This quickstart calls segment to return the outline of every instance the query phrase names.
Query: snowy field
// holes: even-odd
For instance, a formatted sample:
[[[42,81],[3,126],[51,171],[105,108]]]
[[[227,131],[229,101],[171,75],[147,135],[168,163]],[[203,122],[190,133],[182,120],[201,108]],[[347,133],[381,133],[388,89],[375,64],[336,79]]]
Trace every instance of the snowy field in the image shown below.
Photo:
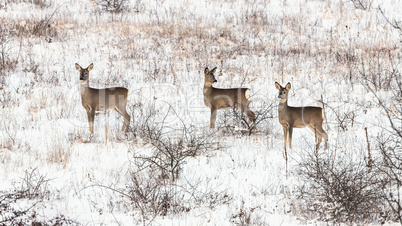
[[[369,162],[368,143],[374,159],[381,158],[381,139],[402,128],[401,115],[401,30],[391,25],[402,20],[402,1],[346,0],[213,0],[209,1],[173,0],[114,0],[2,0],[0,7],[0,225],[41,223],[73,225],[325,225],[334,223],[357,224],[398,224],[398,219],[383,206],[383,214],[372,213],[372,218],[360,219],[356,214],[354,218],[308,211],[310,203],[303,192],[315,183],[300,174],[313,153],[339,157],[356,165]],[[294,129],[292,149],[287,151],[288,163],[284,159],[282,126],[278,122],[278,91],[275,87],[275,80],[284,86],[289,81],[292,85],[288,101],[291,106],[325,106],[324,128],[329,135],[329,150],[315,152],[314,134],[308,129]],[[90,73],[90,86],[98,88],[121,86],[129,89],[128,112],[131,116],[130,131],[126,134],[120,130],[124,120],[115,112],[96,114],[94,134],[89,132],[86,112],[81,104],[79,73],[75,68],[75,62],[84,67],[94,62],[94,68]],[[257,129],[249,136],[246,127],[231,110],[219,110],[215,129],[209,129],[210,110],[204,105],[203,96],[204,70],[217,67],[215,88],[249,87],[252,93],[250,109],[257,112]],[[176,155],[177,167],[168,164],[169,156],[158,155],[159,147]],[[123,3],[111,8],[105,3]],[[391,125],[390,117],[396,119],[397,124]],[[195,148],[194,153],[183,154]],[[12,197],[6,194],[22,194]]]

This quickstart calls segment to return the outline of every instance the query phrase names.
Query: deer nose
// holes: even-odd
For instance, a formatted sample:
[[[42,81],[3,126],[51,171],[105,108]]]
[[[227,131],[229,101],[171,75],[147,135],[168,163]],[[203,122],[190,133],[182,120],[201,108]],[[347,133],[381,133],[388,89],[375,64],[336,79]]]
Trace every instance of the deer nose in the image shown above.
[[[213,83],[214,81],[214,83],[218,81],[215,79],[214,79]]]

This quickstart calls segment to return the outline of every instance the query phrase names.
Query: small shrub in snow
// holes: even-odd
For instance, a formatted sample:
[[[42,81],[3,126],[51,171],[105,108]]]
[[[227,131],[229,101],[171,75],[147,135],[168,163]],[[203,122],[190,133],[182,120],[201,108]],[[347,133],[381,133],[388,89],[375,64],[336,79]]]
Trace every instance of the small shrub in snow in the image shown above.
[[[197,156],[199,154],[208,150],[212,145],[209,134],[203,134],[199,135],[194,127],[188,127],[184,126],[181,130],[168,133],[166,133],[163,122],[159,124],[146,120],[141,127],[142,129],[135,131],[141,131],[140,136],[146,143],[152,146],[153,152],[149,155],[144,155],[134,156],[134,158],[142,162],[143,165],[153,167],[158,167],[161,171],[161,175],[169,178],[174,182],[177,178],[179,173],[188,158]]]
[[[378,222],[383,216],[383,210],[386,206],[378,191],[380,183],[376,173],[369,172],[364,161],[359,162],[350,160],[342,153],[335,154],[314,152],[314,154],[309,154],[307,158],[300,164],[300,176],[305,179],[306,183],[300,190],[301,196],[306,202],[302,212],[308,216],[312,216],[324,221],[335,223],[353,223]]]
[[[252,224],[251,220],[252,218],[252,214],[254,210],[255,209],[249,209],[244,207],[244,201],[242,201],[242,205],[241,207],[236,214],[232,215],[231,218],[230,222],[236,225],[243,226]]]
[[[381,177],[381,186],[378,191],[383,198],[388,203],[390,211],[393,216],[391,220],[398,221],[402,224],[402,140],[402,112],[401,108],[402,98],[402,78],[398,69],[393,67],[393,70],[389,70],[386,77],[390,78],[390,81],[388,89],[392,90],[392,94],[385,97],[380,96],[375,83],[366,80],[364,84],[366,88],[374,95],[378,104],[388,119],[389,125],[387,126],[381,125],[379,126],[382,132],[377,139],[378,142],[379,156],[373,163],[374,167],[373,171]]]
[[[160,175],[165,178],[170,178],[173,182],[177,179],[180,171],[188,159],[196,156],[209,150],[214,144],[211,138],[212,134],[201,132],[194,126],[188,125],[176,115],[176,116],[169,117],[169,113],[173,110],[170,107],[164,116],[159,114],[159,112],[152,109],[145,111],[142,110],[132,118],[139,119],[142,121],[134,122],[132,127],[130,127],[130,131],[134,138],[150,146],[152,150],[152,153],[142,154],[135,154],[133,157],[138,163],[144,167],[148,166],[157,167],[160,171]],[[176,127],[178,123],[179,127]]]
[[[353,128],[356,120],[356,112],[361,109],[357,108],[359,107],[354,106],[350,108],[345,108],[344,106],[340,107],[331,107],[330,105],[326,105],[332,112],[336,120],[336,124],[335,125],[344,131],[351,129],[349,128]]]
[[[219,130],[223,131],[223,134],[232,135],[240,134],[245,135],[251,135],[256,132],[263,132],[271,127],[266,125],[267,121],[274,118],[274,114],[275,110],[273,102],[268,102],[262,101],[264,102],[260,102],[258,107],[253,109],[256,118],[255,123],[249,121],[245,114],[233,108],[232,111],[228,110],[220,112],[224,115],[220,119],[219,126],[220,124]],[[266,131],[264,132],[268,133],[271,131]]]
[[[108,12],[120,13],[121,12],[125,11],[127,8],[127,0],[96,0],[95,3],[102,7],[102,9]]]
[[[0,89],[1,91],[5,83],[6,75],[14,71],[18,63],[18,58],[14,56],[11,52],[13,47],[9,44],[11,40],[10,36],[9,38],[10,33],[7,27],[0,25]]]
[[[174,204],[174,192],[172,189],[172,187],[167,185],[164,180],[157,175],[158,173],[151,167],[144,173],[137,173],[131,172],[129,176],[127,188],[127,194],[132,204],[135,208],[141,212],[142,220],[145,221],[151,220],[158,215],[162,216],[166,216],[168,212]]]
[[[49,191],[48,186],[49,179],[47,179],[45,175],[41,175],[37,170],[36,168],[33,169],[28,171],[26,169],[25,174],[21,184],[20,191],[26,196],[22,196],[25,198],[32,199],[38,198],[43,199],[49,195]]]
[[[373,1],[375,0],[351,0],[351,1],[356,9],[366,10],[369,11],[372,7]]]
[[[11,5],[13,3],[15,4],[23,2],[26,3],[30,3],[36,6],[37,6],[42,9],[45,8],[49,7],[51,4],[46,0],[7,0],[5,1],[5,5],[6,7],[8,3],[9,4]]]
[[[78,223],[65,217],[64,215],[57,215],[56,217],[50,218],[38,214],[39,210],[42,208],[44,199],[49,198],[50,194],[48,183],[49,179],[37,172],[36,168],[31,170],[26,170],[21,182],[18,182],[19,186],[16,186],[14,190],[10,191],[0,191],[0,225],[79,225]]]

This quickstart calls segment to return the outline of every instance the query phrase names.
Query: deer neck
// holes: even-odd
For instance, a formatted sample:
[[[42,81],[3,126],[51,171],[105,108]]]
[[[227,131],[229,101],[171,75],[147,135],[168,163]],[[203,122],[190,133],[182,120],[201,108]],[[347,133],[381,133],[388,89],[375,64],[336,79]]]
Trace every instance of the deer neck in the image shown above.
[[[288,108],[287,99],[280,99],[279,105],[278,106],[278,110],[279,112],[283,111]]]
[[[212,85],[210,85],[204,84],[203,92],[205,96],[206,95],[210,93],[211,93],[212,89],[213,89]]]
[[[88,80],[86,81],[80,81],[80,88],[81,96],[84,96],[85,92],[89,89],[89,82]]]

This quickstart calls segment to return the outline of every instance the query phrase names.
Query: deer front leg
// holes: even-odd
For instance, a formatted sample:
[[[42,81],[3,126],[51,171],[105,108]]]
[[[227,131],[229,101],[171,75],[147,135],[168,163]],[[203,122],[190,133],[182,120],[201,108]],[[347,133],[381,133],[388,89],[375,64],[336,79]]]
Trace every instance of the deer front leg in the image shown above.
[[[215,128],[215,122],[217,114],[217,109],[215,108],[211,108],[211,113],[210,124],[210,128]]]
[[[283,124],[284,138],[284,149],[286,152],[286,148],[287,138],[288,128],[284,125]]]
[[[89,130],[92,134],[94,130],[94,124],[95,110],[90,107],[89,107],[87,108],[86,108],[88,119],[89,126]]]
[[[292,149],[292,139],[293,127],[291,124],[288,129],[289,131],[289,149]]]

